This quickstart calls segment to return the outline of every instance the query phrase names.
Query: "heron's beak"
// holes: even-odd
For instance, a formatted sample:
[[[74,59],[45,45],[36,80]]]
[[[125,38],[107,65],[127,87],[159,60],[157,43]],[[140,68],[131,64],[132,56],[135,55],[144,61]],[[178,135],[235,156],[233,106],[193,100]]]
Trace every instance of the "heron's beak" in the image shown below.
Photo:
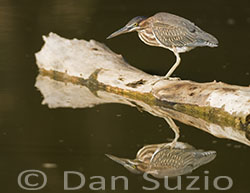
[[[124,26],[124,27],[116,31],[106,38],[106,39],[110,39],[119,35],[126,33],[127,33],[131,30],[126,26]]]
[[[126,159],[120,158],[117,157],[109,154],[105,154],[107,157],[116,162],[124,166],[126,163]]]
[[[136,174],[140,174],[142,172],[138,170],[135,166],[135,164],[133,164],[133,160],[131,160],[123,158],[119,158],[115,156],[108,154],[104,154],[112,160],[122,165],[131,172]]]

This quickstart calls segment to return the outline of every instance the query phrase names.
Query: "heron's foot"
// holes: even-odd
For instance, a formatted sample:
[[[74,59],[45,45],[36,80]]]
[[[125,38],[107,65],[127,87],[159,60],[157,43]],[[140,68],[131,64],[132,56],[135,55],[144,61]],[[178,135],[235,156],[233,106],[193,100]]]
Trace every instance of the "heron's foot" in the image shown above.
[[[154,85],[160,81],[164,80],[175,81],[179,81],[182,79],[178,77],[160,77],[159,79],[155,81],[152,85]]]
[[[176,147],[177,139],[174,139],[172,142],[164,144],[161,148],[160,146],[160,149],[169,148],[170,149],[174,149]]]
[[[174,139],[173,141],[167,144],[167,146],[171,149],[175,148],[176,147],[177,139]]]
[[[182,79],[178,77],[164,77],[163,80],[177,81],[180,81]]]
[[[175,148],[176,146],[176,145],[178,138],[175,138],[172,142],[168,143],[165,143],[161,145],[161,146],[156,149],[152,156],[150,161],[153,160],[154,156],[160,151],[166,148],[170,149],[170,150]]]
[[[176,137],[173,141],[172,139],[172,142],[166,143],[159,147],[156,151],[157,152],[158,152],[163,149],[167,148],[170,149],[174,149],[176,146],[177,140]]]

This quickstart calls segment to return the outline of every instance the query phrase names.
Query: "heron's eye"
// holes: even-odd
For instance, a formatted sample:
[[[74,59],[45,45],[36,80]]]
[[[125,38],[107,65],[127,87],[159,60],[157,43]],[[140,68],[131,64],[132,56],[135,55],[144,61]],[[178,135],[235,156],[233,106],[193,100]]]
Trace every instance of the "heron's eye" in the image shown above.
[[[134,23],[134,27],[137,27],[138,25],[138,23]]]

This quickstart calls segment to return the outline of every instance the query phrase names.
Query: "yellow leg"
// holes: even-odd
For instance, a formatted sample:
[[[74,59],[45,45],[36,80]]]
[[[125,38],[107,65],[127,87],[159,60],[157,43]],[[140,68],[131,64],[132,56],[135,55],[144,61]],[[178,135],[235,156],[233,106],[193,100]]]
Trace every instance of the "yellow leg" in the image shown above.
[[[169,78],[175,70],[179,65],[181,61],[181,60],[180,56],[178,52],[174,51],[175,57],[176,55],[176,60],[175,64],[174,64],[165,76],[165,78]]]

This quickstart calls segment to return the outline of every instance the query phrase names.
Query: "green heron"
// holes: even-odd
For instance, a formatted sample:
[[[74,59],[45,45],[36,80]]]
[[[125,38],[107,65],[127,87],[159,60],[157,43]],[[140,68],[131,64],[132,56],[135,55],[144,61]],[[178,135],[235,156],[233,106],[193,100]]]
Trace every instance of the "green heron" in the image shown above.
[[[148,145],[139,150],[137,154],[135,159],[131,159],[119,158],[115,156],[106,154],[109,158],[118,163],[122,165],[126,168],[131,172],[136,174],[147,173],[152,175],[157,178],[164,178],[165,176],[174,177],[179,175],[183,175],[191,172],[195,169],[202,165],[206,164],[213,160],[216,156],[216,151],[207,151],[197,150],[190,145],[180,142],[176,142],[175,147],[171,149],[166,143],[162,144],[158,144]]]
[[[161,12],[154,15],[155,16],[147,17],[139,16],[132,19],[122,28],[108,36],[107,39],[109,39],[122,34],[130,32],[137,31],[140,39],[146,44],[152,46],[156,46],[166,48],[170,50],[174,53],[176,57],[176,61],[175,63],[165,76],[167,78],[171,76],[174,71],[180,63],[181,59],[178,53],[183,53],[195,48],[196,47],[202,47],[206,46],[213,47],[218,47],[218,40],[213,36],[209,34],[202,30],[193,23],[186,19],[172,14],[168,13]]]

